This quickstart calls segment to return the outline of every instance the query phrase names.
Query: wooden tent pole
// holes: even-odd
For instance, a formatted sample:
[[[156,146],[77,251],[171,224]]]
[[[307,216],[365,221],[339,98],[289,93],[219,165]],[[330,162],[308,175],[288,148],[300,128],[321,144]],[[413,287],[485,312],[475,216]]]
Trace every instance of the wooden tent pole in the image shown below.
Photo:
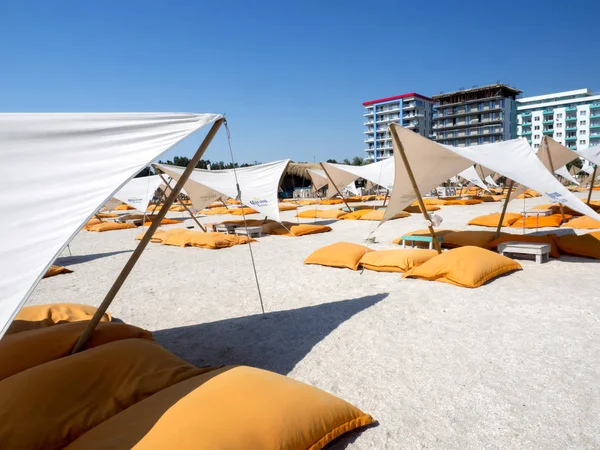
[[[339,190],[329,175],[322,162],[320,164],[327,177],[332,185],[333,185],[335,189],[342,199],[347,208],[348,208],[348,212],[350,213],[353,211],[352,210],[346,201],[346,199],[344,198]]]
[[[183,201],[179,201],[182,206],[186,209],[190,216],[195,222],[202,230],[204,232],[206,232],[206,228],[202,226],[202,225],[193,214],[191,211]],[[170,182],[165,179],[162,173],[159,173],[159,175],[168,188],[172,190],[171,185],[170,187]]]
[[[556,179],[555,170],[550,152],[549,147],[546,136],[544,136],[544,142],[549,162],[551,171],[553,175]],[[561,216],[561,223],[565,223],[566,222],[564,212],[564,208],[562,203],[559,203],[559,205]]]
[[[405,166],[409,179],[411,183],[419,205],[425,219],[428,224],[429,222],[428,228],[432,238],[436,251],[441,255],[441,247],[431,222],[430,218],[423,200],[410,165],[406,156],[405,151],[394,127],[390,125],[390,130],[393,141],[396,145],[399,153]]]
[[[386,193],[384,199],[382,207],[385,207],[387,199],[388,199],[389,193],[389,189],[386,189]]]
[[[513,188],[514,184],[514,180],[511,180],[509,184],[507,195],[505,202],[502,209],[500,219],[497,228],[496,232],[495,239],[499,238],[504,218]]]
[[[117,294],[138,260],[172,204],[179,194],[183,186],[215,136],[225,119],[221,118],[214,122],[211,128],[194,155],[174,188],[169,195],[163,208],[160,209],[156,220],[151,224],[108,292],[92,318],[77,341],[71,352],[73,354],[83,350],[96,327]]]
[[[587,203],[588,207],[590,205],[592,193],[594,185],[595,177],[596,179],[597,166],[595,166],[593,172],[588,195]]]

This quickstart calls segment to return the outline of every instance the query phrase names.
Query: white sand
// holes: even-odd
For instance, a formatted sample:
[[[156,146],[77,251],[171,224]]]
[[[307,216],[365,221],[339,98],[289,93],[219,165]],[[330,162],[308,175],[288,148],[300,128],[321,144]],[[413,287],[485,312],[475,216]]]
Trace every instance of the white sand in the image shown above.
[[[319,246],[341,241],[360,243],[378,224],[364,221],[334,221],[332,233],[297,238],[263,237],[253,248],[267,315],[261,316],[247,245],[215,251],[150,244],[109,310],[123,321],[153,330],[155,338],[173,352],[198,365],[246,364],[279,372],[331,392],[375,416],[379,425],[348,437],[335,446],[365,449],[404,448],[600,448],[600,296],[598,288],[600,261],[566,257],[541,265],[522,260],[524,270],[498,279],[478,289],[466,289],[435,282],[401,279],[400,275],[302,265],[303,259]],[[29,303],[65,301],[99,304],[136,244],[137,229],[103,233],[81,232],[70,246],[74,256],[59,259],[57,263],[71,268],[75,273],[42,280]],[[446,219],[440,228],[466,229],[466,222],[477,215],[500,211],[500,202],[472,206],[445,207],[438,213]],[[397,248],[390,241],[408,231],[423,227],[422,215],[385,223],[375,234],[379,243],[372,248]],[[521,211],[523,201],[514,201],[508,209]],[[547,202],[540,198],[527,200],[528,207]],[[231,216],[204,217],[203,222],[214,222]],[[295,212],[284,212],[282,218],[291,219]]]

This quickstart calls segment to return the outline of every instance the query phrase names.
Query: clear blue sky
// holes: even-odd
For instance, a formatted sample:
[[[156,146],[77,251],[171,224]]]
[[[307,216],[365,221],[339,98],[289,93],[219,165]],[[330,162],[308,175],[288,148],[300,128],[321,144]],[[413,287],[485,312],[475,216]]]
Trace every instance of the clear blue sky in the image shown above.
[[[297,161],[364,156],[362,102],[413,91],[426,95],[499,81],[521,88],[527,96],[580,88],[600,89],[599,29],[600,3],[596,0],[574,0],[555,6],[546,1],[347,1],[155,1],[121,0],[35,1],[7,0],[0,2],[0,103],[2,111],[161,111],[226,113],[231,127],[235,155],[238,162],[270,161],[289,157]],[[208,159],[229,161],[223,132],[206,155]],[[189,155],[194,142],[179,147],[175,153]]]

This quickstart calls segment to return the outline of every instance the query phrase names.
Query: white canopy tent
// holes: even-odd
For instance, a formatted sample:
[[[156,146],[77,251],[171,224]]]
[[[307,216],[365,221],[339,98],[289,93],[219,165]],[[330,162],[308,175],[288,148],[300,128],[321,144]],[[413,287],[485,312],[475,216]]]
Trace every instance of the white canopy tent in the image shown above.
[[[485,178],[485,182],[489,185],[493,187],[498,188],[500,187],[494,180],[491,175],[487,175]]]
[[[321,189],[329,184],[329,180],[327,176],[323,170],[317,169],[306,169],[312,181],[313,188],[317,191],[317,190]],[[353,195],[358,195],[358,191],[354,180],[346,186],[341,188],[340,190],[342,193],[346,191]],[[328,196],[332,197],[338,194],[334,188],[328,191]]]
[[[143,113],[68,113],[64,114],[34,113],[16,114],[0,114],[0,146],[6,171],[6,186],[19,186],[19,196],[7,189],[0,191],[0,206],[4,212],[22,209],[21,197],[28,198],[28,213],[15,215],[0,222],[0,260],[2,276],[0,280],[0,337],[4,333],[13,318],[25,302],[50,265],[97,210],[145,166],[191,134],[214,122],[221,124],[222,116],[213,114]]]
[[[329,163],[322,163],[329,176],[340,190],[357,179],[362,178],[382,187],[389,190],[393,189],[394,183],[394,158],[388,158],[378,162],[362,166],[357,166]]]
[[[476,170],[474,166],[471,166],[461,172],[457,175],[459,176],[467,181],[472,184],[484,190],[489,192],[488,188],[480,177]]]
[[[160,176],[156,175],[142,177],[132,179],[117,192],[115,193],[113,197],[129,205],[139,211],[145,212],[147,207],[155,192],[160,186],[162,182]]]
[[[563,166],[553,172],[558,175],[559,175],[564,178],[570,182],[574,184],[579,185],[579,183],[569,172],[566,166]]]
[[[600,220],[600,216],[559,182],[552,173],[548,171],[542,162],[524,139],[511,140],[492,144],[485,144],[472,147],[455,147],[440,145],[393,123],[390,127],[392,132],[396,165],[396,181],[388,207],[385,212],[382,222],[389,219],[411,204],[417,198],[414,189],[409,179],[407,167],[398,148],[398,144],[402,145],[405,156],[419,189],[425,192],[434,188],[438,183],[467,168],[474,162],[480,164],[517,182],[530,187],[544,195],[596,220]]]
[[[200,210],[214,201],[224,196],[234,198],[238,197],[237,187],[238,183],[241,194],[240,202],[245,205],[254,209],[274,220],[280,221],[278,201],[278,190],[281,179],[290,160],[284,160],[242,168],[221,170],[211,170],[195,169],[184,186],[195,209]],[[177,181],[186,168],[162,164],[154,165]]]
[[[586,149],[577,150],[576,153],[595,164],[596,166],[600,166],[600,145],[595,145],[597,146],[589,147]]]

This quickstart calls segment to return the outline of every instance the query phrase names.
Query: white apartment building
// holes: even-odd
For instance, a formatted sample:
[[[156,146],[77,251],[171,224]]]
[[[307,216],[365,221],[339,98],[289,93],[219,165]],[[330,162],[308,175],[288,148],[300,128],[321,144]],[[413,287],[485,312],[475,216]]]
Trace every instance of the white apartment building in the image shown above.
[[[589,88],[517,99],[518,119],[517,136],[525,137],[534,148],[538,148],[544,135],[550,136],[556,141],[573,150],[586,148],[600,144],[600,94],[594,94]]]
[[[433,106],[434,102],[431,98],[415,93],[409,93],[401,95],[364,102],[363,105],[366,109],[364,126],[366,127],[365,136],[366,151],[367,155],[365,159],[370,162],[375,162],[393,155],[391,135],[389,131],[389,123],[397,123],[423,136],[427,137],[431,134],[432,126]]]

